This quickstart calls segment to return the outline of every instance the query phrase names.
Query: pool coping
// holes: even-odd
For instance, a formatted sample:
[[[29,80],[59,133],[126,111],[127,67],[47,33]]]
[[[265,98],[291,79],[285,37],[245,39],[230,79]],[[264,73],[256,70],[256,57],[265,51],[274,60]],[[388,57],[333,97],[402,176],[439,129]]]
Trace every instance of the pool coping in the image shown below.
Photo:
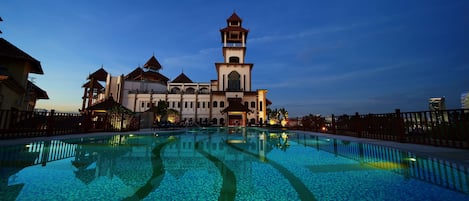
[[[352,141],[360,143],[364,143],[389,147],[411,152],[423,156],[431,157],[456,163],[460,164],[466,167],[469,167],[469,150],[465,149],[461,149],[428,145],[394,142],[396,141],[388,141],[366,138],[362,138],[324,133],[306,131],[296,130],[288,130],[291,132],[305,133],[318,136],[325,137],[335,138],[335,139]],[[139,131],[117,132],[109,132],[87,133],[75,134],[61,135],[46,137],[23,138],[17,139],[0,140],[0,146],[30,143],[32,141],[41,141],[51,139],[56,139],[61,140],[66,139],[86,137],[91,135],[94,136],[103,136],[123,134],[138,134],[159,133],[166,133],[186,131],[189,128],[182,128],[184,129],[168,130],[140,129]]]

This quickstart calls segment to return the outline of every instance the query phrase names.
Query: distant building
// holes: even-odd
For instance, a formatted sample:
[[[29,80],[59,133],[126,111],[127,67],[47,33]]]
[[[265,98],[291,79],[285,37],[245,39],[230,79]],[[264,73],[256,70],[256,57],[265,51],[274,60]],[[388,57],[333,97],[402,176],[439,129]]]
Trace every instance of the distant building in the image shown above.
[[[465,92],[467,93],[462,93],[461,96],[461,101],[462,109],[469,109],[469,92]]]
[[[242,27],[242,19],[234,12],[227,20],[227,26],[220,30],[224,61],[215,63],[215,68],[217,72],[217,79],[206,82],[193,82],[186,74],[182,73],[171,81],[159,71],[163,68],[153,55],[142,67],[138,67],[126,75],[112,76],[102,68],[89,76],[87,84],[82,85],[85,89],[83,99],[82,110],[102,101],[110,96],[125,107],[135,112],[145,112],[151,110],[160,101],[165,101],[171,109],[178,111],[179,115],[174,119],[170,119],[173,123],[178,122],[235,126],[235,125],[244,126],[248,124],[256,124],[265,123],[267,115],[266,110],[270,102],[266,97],[267,89],[261,89],[253,90],[251,86],[253,63],[245,63],[246,43],[249,30]]]
[[[438,97],[434,98],[430,98],[429,101],[429,110],[432,111],[446,110],[445,99],[445,97]]]
[[[40,99],[49,99],[47,93],[30,81],[28,79],[30,73],[40,74],[44,74],[43,70],[39,61],[32,57],[3,38],[0,38],[0,109],[7,110],[13,109],[33,111],[36,104],[36,101]]]

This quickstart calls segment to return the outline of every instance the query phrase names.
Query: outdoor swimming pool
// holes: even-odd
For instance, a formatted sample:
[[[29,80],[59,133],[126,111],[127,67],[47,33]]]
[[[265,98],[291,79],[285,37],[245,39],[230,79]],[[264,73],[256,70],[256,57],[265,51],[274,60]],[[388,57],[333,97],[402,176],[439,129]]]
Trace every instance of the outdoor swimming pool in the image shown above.
[[[468,168],[457,164],[433,158],[424,157],[386,147],[315,136],[310,133],[271,131],[255,128],[205,128],[176,132],[158,132],[134,135],[133,134],[101,136],[62,140],[39,141],[18,145],[0,147],[0,200],[251,200],[428,200],[469,200]]]

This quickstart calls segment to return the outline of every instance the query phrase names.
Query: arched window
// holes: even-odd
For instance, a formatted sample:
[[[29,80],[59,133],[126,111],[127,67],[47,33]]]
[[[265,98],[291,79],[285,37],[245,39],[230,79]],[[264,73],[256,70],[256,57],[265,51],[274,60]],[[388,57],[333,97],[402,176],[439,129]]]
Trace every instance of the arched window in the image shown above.
[[[180,89],[177,87],[175,87],[171,89],[171,93],[176,94],[180,93]]]
[[[209,92],[210,91],[206,88],[202,88],[199,90],[199,94],[208,94]]]
[[[218,104],[217,103],[219,102],[215,101],[214,100],[213,105],[214,108],[218,107]]]
[[[191,87],[190,87],[186,89],[185,92],[187,94],[195,94],[195,89]]]
[[[220,118],[220,125],[222,125],[222,127],[225,123],[225,122],[224,118]]]
[[[212,119],[212,124],[216,125],[217,123],[217,119],[215,118]]]
[[[228,74],[228,90],[235,91],[239,91],[240,89],[240,74],[238,72],[234,71],[232,71],[232,72]]]
[[[233,57],[229,57],[229,63],[239,63],[239,59],[240,61],[239,57],[231,56]]]
[[[223,108],[224,108],[224,101],[220,101],[220,107]]]

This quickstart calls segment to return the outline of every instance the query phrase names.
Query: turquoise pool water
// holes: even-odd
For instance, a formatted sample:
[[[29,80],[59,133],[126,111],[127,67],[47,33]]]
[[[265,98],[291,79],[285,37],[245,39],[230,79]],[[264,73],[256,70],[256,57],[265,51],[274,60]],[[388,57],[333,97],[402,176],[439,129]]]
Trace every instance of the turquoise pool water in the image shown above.
[[[0,200],[259,200],[457,200],[469,200],[468,167],[434,158],[422,157],[409,152],[404,152],[391,148],[315,136],[311,133],[271,131],[255,128],[207,128],[168,133],[161,132],[133,135],[129,134],[61,140],[39,141],[20,145],[0,147]]]

